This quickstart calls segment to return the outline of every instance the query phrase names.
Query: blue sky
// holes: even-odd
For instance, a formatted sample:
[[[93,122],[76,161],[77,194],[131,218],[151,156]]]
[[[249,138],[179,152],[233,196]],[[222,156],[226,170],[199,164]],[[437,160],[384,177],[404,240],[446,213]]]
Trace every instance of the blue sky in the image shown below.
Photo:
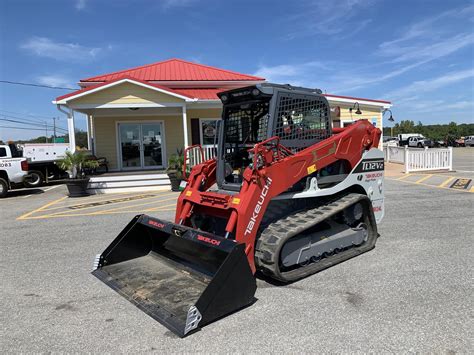
[[[57,86],[76,87],[78,79],[175,57],[264,77],[271,81],[320,88],[328,93],[390,100],[394,103],[393,111],[396,120],[411,119],[425,123],[474,122],[474,1],[378,1],[374,0],[298,1],[138,0],[134,1],[78,0],[3,0],[0,4],[0,79]],[[66,127],[64,116],[57,111],[51,100],[67,91],[0,84],[0,115],[28,118],[33,121],[59,116],[59,126]],[[15,139],[38,135],[41,131],[24,131],[0,128],[0,139]],[[19,126],[1,120],[0,126]],[[83,120],[77,126],[84,128]]]

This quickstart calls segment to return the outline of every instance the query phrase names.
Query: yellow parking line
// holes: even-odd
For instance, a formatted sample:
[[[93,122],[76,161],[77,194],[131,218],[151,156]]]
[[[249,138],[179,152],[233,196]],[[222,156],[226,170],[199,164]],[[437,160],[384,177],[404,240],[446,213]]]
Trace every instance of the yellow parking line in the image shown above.
[[[422,183],[418,183],[415,181],[406,181],[398,179],[392,179],[388,178],[388,180],[399,181],[405,183],[412,184],[416,184],[424,186],[429,187],[435,188],[442,189],[459,192],[463,192],[472,193],[474,192],[474,188],[469,189],[471,190],[452,189],[448,187],[444,186],[426,184]],[[446,184],[448,183],[446,182],[445,182]]]
[[[402,180],[413,175],[409,174],[406,174],[400,177],[395,179],[396,180]]]
[[[33,214],[44,210],[48,207],[58,203],[62,201],[68,197],[66,196],[60,198],[50,202],[43,206],[25,214],[17,218],[17,220],[22,220],[27,218]]]
[[[47,215],[33,216],[24,218],[28,220],[33,219],[43,219],[56,218],[69,217],[88,216],[99,215],[95,213],[77,213],[79,214],[75,214]],[[141,214],[144,212],[141,210],[135,211],[131,210],[128,210],[124,211],[117,211],[106,213],[109,214],[134,213]],[[160,212],[171,211],[175,211],[175,208],[171,208],[167,209],[163,208],[164,209],[156,210]]]
[[[138,204],[129,206],[124,206],[101,211],[94,212],[93,214],[99,214],[103,213],[105,214],[111,211],[114,211],[126,208],[132,208],[146,205],[156,203],[164,202],[173,200],[177,199],[174,197],[173,198],[163,199],[165,200],[152,201],[145,203]]]
[[[111,201],[124,198],[124,196],[118,196],[115,194],[105,194],[107,195],[97,196],[99,199],[92,197],[92,196],[87,198],[87,201],[84,200],[85,202],[68,205],[45,209],[42,211],[48,211],[55,210],[63,208],[69,208],[91,203],[96,203],[106,201]],[[134,195],[139,196],[141,195],[148,196],[147,198],[159,197],[165,193],[170,191],[163,191],[161,192],[153,192],[153,196],[149,196],[150,195],[149,193],[143,193],[139,194],[135,193],[120,193],[123,195]],[[76,202],[78,201],[74,201],[72,202]],[[125,201],[123,202],[127,202],[129,201]],[[96,206],[94,207],[98,207],[100,206]]]
[[[451,176],[449,177],[445,181],[439,185],[437,186],[440,187],[445,187],[451,182],[456,178]]]
[[[93,206],[85,207],[77,210],[83,211],[88,209],[104,207],[99,205],[100,206]],[[162,195],[160,196],[152,196],[141,199],[142,200],[157,199],[155,198],[167,196],[168,195]],[[67,211],[61,211],[50,214],[47,215],[54,215],[70,212],[66,210]],[[120,201],[115,203],[114,204],[130,203],[129,202],[131,201]],[[67,209],[73,206],[65,206],[62,208]],[[124,206],[127,207],[134,207],[134,205],[130,206]],[[151,203],[155,202],[154,200],[153,202],[149,202]],[[83,204],[87,204],[87,201],[86,203]]]
[[[415,183],[418,184],[422,183],[422,182],[427,180],[433,176],[433,174],[428,174],[428,175],[416,181]]]

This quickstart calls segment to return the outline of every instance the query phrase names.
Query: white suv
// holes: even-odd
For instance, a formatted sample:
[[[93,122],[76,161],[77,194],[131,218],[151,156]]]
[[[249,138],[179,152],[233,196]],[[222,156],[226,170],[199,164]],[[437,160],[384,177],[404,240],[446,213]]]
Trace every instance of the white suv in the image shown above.
[[[464,143],[466,147],[473,147],[474,145],[474,136],[466,136],[464,140]]]

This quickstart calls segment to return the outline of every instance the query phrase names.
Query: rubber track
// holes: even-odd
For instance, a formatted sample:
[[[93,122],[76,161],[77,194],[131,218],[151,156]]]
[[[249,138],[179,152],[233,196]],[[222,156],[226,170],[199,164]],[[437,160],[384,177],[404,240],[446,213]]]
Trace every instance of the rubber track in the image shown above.
[[[335,201],[328,203],[316,208],[294,213],[271,223],[262,231],[256,244],[255,259],[257,269],[266,275],[282,282],[292,282],[315,273],[356,256],[368,251],[374,248],[377,237],[377,231],[375,219],[371,205],[371,201],[364,195],[358,194],[348,194]],[[365,221],[368,226],[368,240],[360,246],[354,247],[316,262],[288,271],[280,271],[279,263],[280,253],[281,249],[287,240],[299,234],[305,230],[337,214],[352,205],[360,201],[364,207]]]

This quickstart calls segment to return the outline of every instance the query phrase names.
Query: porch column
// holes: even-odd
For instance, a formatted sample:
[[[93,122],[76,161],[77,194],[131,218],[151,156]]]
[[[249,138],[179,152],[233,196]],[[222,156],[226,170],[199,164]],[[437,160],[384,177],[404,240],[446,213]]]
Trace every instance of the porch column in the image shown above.
[[[95,135],[95,120],[93,115],[90,115],[90,128],[91,142],[91,146],[90,148],[94,156],[95,155],[96,155]]]
[[[90,115],[88,114],[86,114],[86,130],[87,134],[88,150],[91,151],[92,151],[92,138],[91,134],[90,119]]]
[[[75,131],[74,114],[74,110],[70,109],[70,113],[67,120],[68,122],[68,126],[69,142],[70,150],[73,154],[75,152],[76,148]]]
[[[188,132],[187,115],[186,106],[185,103],[182,107],[182,116],[183,122],[184,140],[184,148],[187,148],[188,146]]]

